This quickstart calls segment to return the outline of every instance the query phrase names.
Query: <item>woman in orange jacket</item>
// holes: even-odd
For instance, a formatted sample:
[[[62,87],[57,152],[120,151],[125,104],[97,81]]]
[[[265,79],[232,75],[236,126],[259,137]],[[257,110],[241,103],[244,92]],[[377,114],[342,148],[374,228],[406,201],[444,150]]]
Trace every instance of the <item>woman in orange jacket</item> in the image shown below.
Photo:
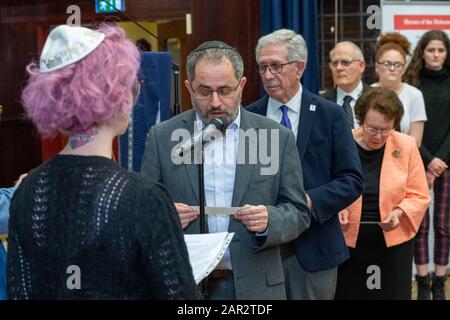
[[[424,167],[414,138],[395,131],[398,127],[403,114],[403,107],[395,92],[385,88],[374,88],[364,93],[358,100],[355,106],[355,114],[361,126],[352,132],[357,145],[365,180],[365,190],[362,196],[339,215],[340,220],[345,239],[350,251],[351,257],[339,267],[336,299],[411,299],[411,289],[413,248],[413,239],[418,230],[430,201]]]

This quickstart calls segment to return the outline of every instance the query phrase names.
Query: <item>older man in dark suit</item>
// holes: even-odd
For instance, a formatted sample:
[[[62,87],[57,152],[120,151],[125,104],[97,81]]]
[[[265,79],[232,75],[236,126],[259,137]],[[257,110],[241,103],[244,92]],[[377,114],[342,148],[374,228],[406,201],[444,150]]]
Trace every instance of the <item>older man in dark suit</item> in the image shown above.
[[[333,78],[335,88],[327,91],[322,95],[325,98],[334,102],[343,107],[346,116],[353,129],[359,127],[354,112],[354,108],[356,101],[363,91],[367,90],[370,86],[362,82],[361,78],[366,66],[365,60],[362,51],[355,43],[348,41],[344,41],[336,44],[334,48],[330,52],[330,61],[329,65]]]
[[[301,36],[290,30],[282,29],[263,37],[257,42],[256,57],[262,81],[268,95],[250,105],[247,109],[275,120],[292,130],[296,136],[298,152],[303,166],[297,170],[303,170],[304,182],[308,202],[312,215],[311,227],[292,243],[296,254],[295,265],[290,257],[285,256],[285,263],[288,270],[296,268],[295,272],[286,272],[289,286],[288,294],[291,299],[333,299],[337,280],[337,266],[349,257],[338,218],[338,212],[356,200],[363,191],[363,179],[355,143],[352,137],[349,123],[341,107],[336,104],[311,93],[300,85],[300,80],[307,62],[307,50],[305,42]]]

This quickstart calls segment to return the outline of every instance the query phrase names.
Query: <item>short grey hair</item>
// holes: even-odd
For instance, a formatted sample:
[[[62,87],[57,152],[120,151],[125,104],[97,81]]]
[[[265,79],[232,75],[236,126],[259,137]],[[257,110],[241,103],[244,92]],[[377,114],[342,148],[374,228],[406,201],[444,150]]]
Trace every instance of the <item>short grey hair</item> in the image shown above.
[[[244,66],[242,58],[238,51],[234,49],[218,48],[210,48],[206,49],[197,51],[193,51],[188,55],[187,60],[187,78],[190,82],[194,81],[195,77],[195,68],[198,62],[202,59],[218,61],[224,58],[229,60],[233,66],[236,78],[239,79],[243,76],[244,72]]]
[[[307,55],[308,55],[306,43],[303,37],[295,32],[291,30],[287,29],[281,29],[269,34],[264,36],[259,39],[256,48],[256,59],[259,60],[260,55],[260,51],[265,45],[273,44],[286,43],[287,45],[288,52],[286,57],[288,61],[293,61],[302,60],[307,62]]]
[[[365,61],[364,56],[360,47],[353,42],[349,41],[341,41],[343,42],[338,42],[330,52],[329,55],[331,60],[335,49],[339,46],[343,45],[347,45],[353,47],[354,51],[354,59],[363,60]]]

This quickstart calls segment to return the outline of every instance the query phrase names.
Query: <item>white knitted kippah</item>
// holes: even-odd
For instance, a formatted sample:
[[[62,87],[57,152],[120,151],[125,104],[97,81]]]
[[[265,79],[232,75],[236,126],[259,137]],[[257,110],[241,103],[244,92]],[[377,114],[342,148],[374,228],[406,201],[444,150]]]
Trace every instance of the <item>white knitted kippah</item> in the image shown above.
[[[45,43],[40,59],[40,72],[44,73],[54,71],[74,63],[82,59],[88,55],[98,47],[105,37],[103,33],[83,27],[63,25],[60,25],[51,31]]]

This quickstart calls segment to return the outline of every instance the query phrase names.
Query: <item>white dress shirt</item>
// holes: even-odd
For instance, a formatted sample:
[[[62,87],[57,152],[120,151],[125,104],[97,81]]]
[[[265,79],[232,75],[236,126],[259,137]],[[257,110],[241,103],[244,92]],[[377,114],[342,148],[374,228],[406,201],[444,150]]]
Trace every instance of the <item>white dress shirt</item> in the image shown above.
[[[239,140],[240,116],[240,109],[237,117],[228,127],[224,135],[216,139],[210,144],[206,146],[204,154],[204,170],[205,194],[206,206],[211,207],[231,207],[233,195],[235,178],[237,157]],[[224,232],[228,232],[230,215],[207,215],[209,233]],[[230,257],[230,252],[228,248],[216,269],[232,269]],[[198,130],[202,130],[204,125],[197,115],[196,125]]]
[[[299,89],[292,99],[288,101],[288,102],[284,104],[274,99],[269,97],[268,104],[267,113],[267,117],[280,123],[282,118],[283,113],[280,109],[280,106],[285,105],[289,108],[288,113],[288,117],[291,123],[292,129],[296,139],[298,133],[299,123],[301,104],[302,86],[300,84]]]

